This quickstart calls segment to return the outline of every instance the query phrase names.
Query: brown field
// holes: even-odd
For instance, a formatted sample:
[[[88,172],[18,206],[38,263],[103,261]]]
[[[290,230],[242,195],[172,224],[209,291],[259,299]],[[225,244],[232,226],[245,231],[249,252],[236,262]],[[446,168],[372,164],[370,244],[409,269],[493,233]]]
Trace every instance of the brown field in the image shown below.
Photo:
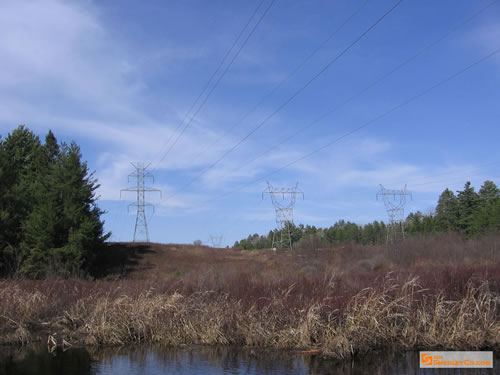
[[[324,355],[345,358],[372,350],[389,346],[401,349],[437,348],[462,349],[499,348],[500,344],[500,256],[498,252],[500,235],[465,241],[456,235],[410,239],[396,246],[371,246],[349,245],[332,249],[281,251],[260,250],[248,251],[178,245],[110,244],[99,269],[93,271],[106,280],[0,280],[0,336],[3,343],[45,342],[51,333],[57,342],[83,343],[90,345],[123,345],[131,343],[154,342],[170,345],[197,344],[239,345],[297,350],[317,349]]]
[[[99,277],[137,279],[167,279],[173,276],[184,278],[208,276],[226,277],[235,274],[253,275],[267,279],[276,279],[303,276],[359,274],[368,272],[385,273],[390,271],[413,270],[425,271],[437,267],[453,268],[466,266],[474,268],[500,263],[500,235],[492,235],[473,240],[465,240],[457,234],[444,234],[437,236],[410,238],[402,243],[389,246],[381,246],[345,245],[340,247],[321,249],[301,249],[272,251],[268,249],[258,250],[219,249],[202,246],[171,244],[147,244],[111,243],[102,261],[103,267],[96,271]]]

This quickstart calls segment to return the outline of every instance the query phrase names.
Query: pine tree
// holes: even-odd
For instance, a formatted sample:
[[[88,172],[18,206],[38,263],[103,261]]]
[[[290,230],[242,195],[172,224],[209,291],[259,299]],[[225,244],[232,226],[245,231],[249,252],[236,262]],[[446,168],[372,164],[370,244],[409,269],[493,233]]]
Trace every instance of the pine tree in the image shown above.
[[[415,212],[417,213],[410,213],[405,221],[405,230],[408,235],[414,235],[423,233],[423,223],[424,215],[419,211]]]
[[[24,274],[34,278],[43,278],[49,274],[54,275],[60,275],[53,262],[51,251],[64,243],[57,241],[61,230],[60,226],[61,212],[57,197],[57,185],[55,179],[56,166],[60,155],[57,140],[50,130],[45,139],[45,143],[41,148],[34,163],[36,167],[30,177],[33,188],[33,192],[35,200],[31,212],[24,225],[24,238],[22,243],[22,247],[25,254],[22,270]],[[51,264],[51,269],[49,272],[49,264]]]
[[[7,136],[0,146],[0,264],[0,273],[15,273],[17,264],[22,257],[20,246],[23,236],[23,226],[30,213],[34,200],[34,187],[31,180],[40,148],[40,142],[37,136],[21,124],[17,129]]]
[[[365,244],[374,244],[376,243],[375,236],[375,232],[374,225],[370,223],[368,223],[363,227],[362,232],[362,243]]]
[[[472,233],[477,235],[500,230],[500,191],[496,185],[491,181],[486,180],[483,184],[479,191],[478,207],[474,216],[472,224]]]
[[[450,232],[458,230],[458,225],[459,213],[458,202],[457,198],[451,190],[445,189],[439,198],[436,210],[436,230],[439,232]]]
[[[49,130],[43,146],[35,134],[23,126],[19,126],[0,143],[0,274],[14,273],[21,270],[26,276],[40,278],[50,275],[66,277],[90,269],[96,255],[109,235],[104,233],[100,217],[103,212],[97,207],[95,193],[99,185],[81,158],[80,150],[75,143],[59,146],[53,133]]]
[[[495,201],[495,200],[500,198],[500,191],[494,182],[487,180],[486,180],[481,187],[479,191],[479,204],[483,206],[490,204]]]
[[[46,201],[38,205],[33,212],[27,224],[25,245],[29,254],[23,266],[23,271],[31,277],[42,277],[43,272],[58,276],[67,277],[80,271],[89,269],[104,241],[108,238],[110,234],[104,234],[103,223],[100,219],[102,212],[96,205],[95,191],[99,186],[93,176],[88,170],[87,164],[81,161],[80,148],[73,142],[69,145],[63,144],[52,169],[50,177],[52,188],[47,192]],[[53,144],[48,146],[54,150]]]
[[[458,191],[457,199],[458,201],[458,211],[459,215],[458,226],[459,230],[469,236],[473,235],[473,227],[472,229],[475,214],[477,209],[479,205],[479,196],[474,190],[469,181],[465,185],[463,191]]]

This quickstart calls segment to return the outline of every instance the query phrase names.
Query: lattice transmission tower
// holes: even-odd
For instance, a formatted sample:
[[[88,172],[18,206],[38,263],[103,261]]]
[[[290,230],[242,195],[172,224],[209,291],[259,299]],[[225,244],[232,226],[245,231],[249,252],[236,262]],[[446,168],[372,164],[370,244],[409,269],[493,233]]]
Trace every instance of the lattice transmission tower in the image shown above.
[[[298,186],[298,181],[294,188],[278,188],[274,187],[267,181],[268,188],[262,194],[262,199],[264,199],[264,194],[269,194],[276,213],[276,223],[278,232],[274,231],[273,234],[272,249],[283,248],[287,248],[292,249],[291,229],[293,222],[293,208],[295,204],[297,195],[301,195],[304,200],[304,193],[297,190]]]
[[[223,240],[223,235],[218,236],[212,235],[211,236],[210,234],[209,239],[213,247],[218,248],[220,248],[221,245]]]
[[[405,218],[404,215],[404,208],[408,196],[412,199],[411,193],[407,191],[407,186],[405,185],[403,189],[399,190],[391,189],[387,189],[382,185],[380,185],[380,190],[377,194],[377,201],[380,195],[383,199],[383,200],[389,219],[389,223],[387,227],[387,233],[386,242],[391,243],[405,238],[404,223]]]
[[[133,242],[144,242],[149,243],[150,241],[149,232],[146,217],[146,207],[152,207],[154,213],[154,207],[155,206],[145,201],[146,192],[159,192],[161,197],[161,190],[145,186],[145,181],[147,178],[151,178],[154,184],[154,176],[150,173],[146,171],[150,164],[145,166],[144,163],[135,162],[130,164],[135,168],[135,172],[128,175],[128,181],[130,184],[130,177],[134,178],[136,181],[136,186],[120,190],[120,198],[123,191],[124,192],[136,192],[137,196],[136,203],[129,204],[128,211],[130,210],[130,207],[135,206],[137,211]]]

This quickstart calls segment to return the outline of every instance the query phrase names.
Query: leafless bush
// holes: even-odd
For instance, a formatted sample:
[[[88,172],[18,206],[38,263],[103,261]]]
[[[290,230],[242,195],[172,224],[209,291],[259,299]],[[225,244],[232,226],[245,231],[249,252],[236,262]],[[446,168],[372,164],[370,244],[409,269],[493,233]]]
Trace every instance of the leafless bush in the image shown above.
[[[155,342],[171,345],[190,344],[241,345],[271,348],[316,348],[329,356],[345,358],[377,348],[389,346],[414,350],[420,347],[458,349],[496,348],[500,343],[500,331],[498,285],[495,292],[489,282],[472,279],[460,281],[462,292],[457,298],[450,298],[445,290],[430,290],[416,277],[410,277],[399,274],[389,274],[383,277],[360,279],[362,290],[349,287],[348,280],[334,276],[314,281],[299,278],[292,284],[276,283],[267,286],[256,283],[263,290],[259,298],[250,291],[256,287],[250,279],[240,280],[251,294],[243,298],[228,292],[206,290],[189,293],[168,290],[169,286],[160,284],[157,288],[138,281],[126,281],[99,283],[67,281],[41,287],[35,283],[25,284],[4,281],[1,286],[0,325],[4,341],[26,343],[49,333],[56,332],[71,342],[80,342],[90,345],[123,345],[132,343]],[[61,298],[65,303],[52,303]]]
[[[109,281],[61,280],[0,280],[0,342],[25,343],[36,340],[47,341],[47,335],[56,333],[70,342],[100,346],[158,342],[170,345],[192,344],[244,345],[271,348],[316,348],[326,355],[345,358],[377,348],[392,346],[406,349],[431,348],[465,349],[498,348],[500,341],[499,297],[500,293],[500,263],[496,252],[499,236],[466,241],[456,235],[411,239],[391,247],[351,245],[336,248],[302,249],[295,251],[242,251],[188,247],[179,245],[169,250],[158,248],[157,257],[165,262],[162,275],[159,270],[139,273],[140,278]]]

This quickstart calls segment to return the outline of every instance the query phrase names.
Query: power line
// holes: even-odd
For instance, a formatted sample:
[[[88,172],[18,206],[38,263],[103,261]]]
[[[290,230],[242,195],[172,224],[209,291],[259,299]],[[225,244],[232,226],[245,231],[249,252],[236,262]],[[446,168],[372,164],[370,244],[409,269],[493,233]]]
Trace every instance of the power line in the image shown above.
[[[264,194],[269,194],[274,208],[275,208],[276,222],[278,232],[274,231],[273,234],[272,246],[273,250],[280,248],[287,248],[292,250],[292,239],[291,228],[293,225],[293,208],[295,204],[297,195],[301,195],[304,199],[304,193],[298,190],[298,182],[293,188],[278,188],[267,182],[267,189],[262,194],[262,199],[264,199]]]
[[[223,58],[220,62],[216,69],[212,74],[200,93],[192,104],[188,111],[186,113],[183,118],[174,131],[170,135],[170,136],[164,144],[163,148],[168,145],[173,136],[186,121],[187,118],[210,85],[217,74],[221,68],[224,64],[226,60],[233,50],[250,24],[252,20],[255,16],[265,0],[262,0],[255,9],[245,25],[241,30],[237,37]],[[163,159],[154,165],[159,164]]]
[[[210,233],[209,238],[209,240],[214,248],[220,248],[224,237],[223,235],[211,235]]]
[[[387,228],[387,232],[386,243],[392,243],[405,238],[404,223],[405,218],[404,213],[404,208],[408,196],[412,197],[411,193],[407,191],[407,185],[405,185],[403,189],[387,189],[380,183],[380,190],[377,194],[377,200],[381,196],[388,215],[389,221]]]
[[[414,184],[412,182],[422,181],[422,179],[400,180],[397,182],[392,182],[388,185],[394,186],[403,185],[406,183],[410,183],[413,188],[424,186],[440,184],[450,185],[457,183],[463,183],[468,180],[484,175],[486,172],[480,172],[471,174],[467,172],[471,171],[483,170],[483,169],[498,165],[500,161],[497,160],[479,165],[473,168],[468,168],[463,171],[459,171],[463,174],[459,175],[455,174],[458,172],[449,172],[430,175],[425,178],[430,178],[451,175],[452,180],[429,180]],[[241,187],[210,200],[206,201],[202,203],[208,203],[227,196],[243,189],[243,188],[259,181],[258,180]],[[254,223],[260,222],[262,220],[238,217],[235,222],[243,224]],[[230,232],[230,226],[226,224],[221,231],[219,226],[219,232]],[[234,226],[234,219],[233,217],[231,227]],[[490,176],[489,180],[494,180],[496,179]],[[152,212],[148,219],[149,222],[152,215]],[[221,218],[215,221],[224,220]],[[493,173],[497,173],[499,171],[493,171]]]
[[[400,0],[374,22],[370,27],[363,32],[352,42],[338,54],[335,58],[331,60],[318,72],[311,78],[300,88],[296,91],[276,109],[239,141],[227,151],[213,163],[192,179],[177,192],[168,197],[166,200],[170,199],[189,186],[200,177],[215,166],[237,148],[247,139],[264,125],[294,99],[302,92],[313,82],[329,69],[331,66],[343,56],[366,35],[374,28],[395,9],[400,5],[403,0]]]
[[[177,143],[187,129],[191,124],[205,104],[229,69],[239,55],[241,51],[262,21],[276,0],[271,0],[269,5],[259,19],[245,39],[231,60],[203,100],[198,108],[187,123],[184,126],[173,142],[159,161],[158,164],[162,162],[172,149]]]
[[[231,225],[227,224],[224,227],[224,231],[231,232],[230,228],[238,227],[242,225],[245,226],[249,227],[249,223],[252,224],[263,221],[258,219],[252,219],[239,217],[231,220]],[[449,185],[451,184],[463,182],[464,183],[469,179],[479,175],[473,174],[475,175],[468,175],[463,177],[459,180],[449,181],[444,182]],[[431,182],[419,184],[411,185],[414,186],[418,186],[442,183],[442,181],[437,181],[435,182]],[[235,225],[235,219],[236,223],[240,223],[241,225]],[[495,180],[493,177],[488,180]],[[398,185],[396,184],[390,184],[393,185]],[[488,164],[493,164],[492,162]],[[240,241],[239,239],[236,241]],[[263,234],[266,235],[266,233]],[[240,190],[242,189],[237,189]],[[206,201],[209,202],[211,201]]]
[[[439,38],[426,46],[410,57],[406,59],[388,72],[351,96],[344,101],[322,114],[306,125],[298,129],[290,135],[282,139],[278,142],[253,158],[231,170],[232,173],[252,163],[271,152],[277,147],[287,142],[306,130],[310,128],[329,116],[355,99],[368,91],[411,62],[424,53],[438,44],[455,31],[469,22],[490,7],[498,2],[500,0],[495,0],[477,11],[445,33]]]
[[[469,70],[491,58],[499,53],[500,49],[498,49],[468,65],[464,68],[456,72],[435,84],[417,94],[389,109],[381,114],[344,134],[309,152],[279,168],[259,178],[230,191],[206,202],[207,203],[224,197],[240,190],[247,186],[266,180],[271,176],[307,158],[337,143],[343,139],[357,132],[382,119],[432,91],[437,88],[460,76]]]
[[[228,134],[230,133],[238,126],[252,113],[264,103],[268,99],[274,95],[277,91],[299,71],[305,66],[308,61],[327,45],[349,21],[353,19],[366,5],[371,0],[366,0],[340,25],[324,40],[304,59],[283,79],[270,91],[261,98],[256,105],[255,105],[248,111],[234,124],[223,132],[211,146],[212,148],[222,139]],[[206,152],[209,148],[207,147],[192,158],[195,160],[202,154]]]
[[[152,174],[146,171],[149,165],[149,164],[145,166],[144,163],[131,163],[136,170],[133,174],[129,174],[129,181],[132,176],[136,179],[136,186],[120,190],[120,196],[122,192],[135,192],[137,196],[136,203],[129,204],[129,209],[132,205],[136,207],[136,220],[134,232],[133,242],[144,242],[149,243],[150,241],[149,232],[146,217],[146,207],[152,207],[154,211],[154,206],[145,200],[146,192],[159,192],[161,197],[161,192],[160,190],[145,186],[145,180],[148,178],[152,178],[154,183],[154,178]]]

